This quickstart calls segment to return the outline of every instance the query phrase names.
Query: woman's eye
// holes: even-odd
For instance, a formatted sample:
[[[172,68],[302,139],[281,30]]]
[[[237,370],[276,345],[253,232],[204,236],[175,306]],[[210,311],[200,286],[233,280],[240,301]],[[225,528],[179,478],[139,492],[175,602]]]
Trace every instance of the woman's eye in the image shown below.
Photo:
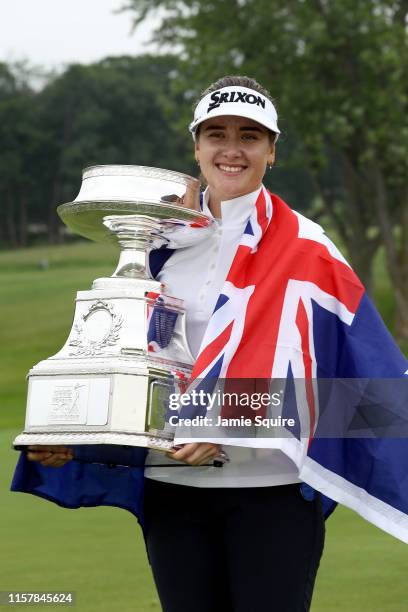
[[[252,133],[247,133],[249,134],[244,134],[242,135],[242,139],[246,141],[256,140],[257,138],[257,136],[256,135]]]
[[[209,135],[209,137],[214,138],[219,138],[223,137],[223,133],[221,132],[210,132]]]

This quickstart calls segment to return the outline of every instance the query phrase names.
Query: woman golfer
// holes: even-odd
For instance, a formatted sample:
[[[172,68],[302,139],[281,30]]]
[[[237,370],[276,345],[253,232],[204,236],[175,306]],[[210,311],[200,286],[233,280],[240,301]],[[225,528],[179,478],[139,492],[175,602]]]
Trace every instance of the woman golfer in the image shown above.
[[[187,443],[171,454],[168,467],[148,467],[145,471],[145,533],[148,555],[164,612],[198,612],[301,611],[309,609],[316,574],[323,548],[324,525],[319,494],[309,501],[302,496],[296,465],[279,450],[232,446],[224,447],[230,459],[222,468],[201,467],[219,454],[220,445],[209,443]],[[196,159],[207,185],[201,203],[204,212],[215,219],[217,230],[211,238],[195,246],[174,252],[155,275],[166,287],[166,292],[184,299],[187,312],[187,335],[192,353],[197,358],[204,335],[248,221],[258,201],[270,197],[261,183],[267,168],[272,166],[275,158],[275,143],[279,132],[276,112],[269,93],[254,80],[246,77],[225,77],[210,86],[198,102],[190,129],[194,138]],[[57,446],[48,451],[35,447],[27,456],[45,466],[61,466],[72,457],[72,450]],[[199,181],[190,185],[183,204],[200,210]],[[163,463],[163,453],[150,451],[146,464]],[[185,462],[185,468],[172,469],[171,462]],[[253,368],[248,364],[248,376],[253,376]]]

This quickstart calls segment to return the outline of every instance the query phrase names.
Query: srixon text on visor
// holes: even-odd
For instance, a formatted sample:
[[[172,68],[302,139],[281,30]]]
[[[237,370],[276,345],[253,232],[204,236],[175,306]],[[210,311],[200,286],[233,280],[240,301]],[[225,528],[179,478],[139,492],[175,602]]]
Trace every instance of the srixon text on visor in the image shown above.
[[[239,91],[223,92],[217,91],[212,93],[211,98],[212,101],[208,107],[207,112],[209,112],[214,109],[218,107],[223,103],[238,102],[253,104],[260,106],[265,109],[265,99],[259,96],[249,93]]]

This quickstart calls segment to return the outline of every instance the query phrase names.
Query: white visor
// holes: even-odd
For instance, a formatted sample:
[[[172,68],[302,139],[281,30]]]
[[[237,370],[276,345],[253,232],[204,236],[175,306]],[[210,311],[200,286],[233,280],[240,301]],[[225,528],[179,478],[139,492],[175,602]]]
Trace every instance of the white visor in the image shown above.
[[[204,121],[211,118],[224,115],[246,117],[255,121],[264,126],[278,135],[280,131],[277,124],[277,112],[272,102],[262,94],[252,89],[239,86],[228,86],[207,94],[199,103],[196,108],[194,114],[194,118],[189,127],[194,139],[197,127]]]

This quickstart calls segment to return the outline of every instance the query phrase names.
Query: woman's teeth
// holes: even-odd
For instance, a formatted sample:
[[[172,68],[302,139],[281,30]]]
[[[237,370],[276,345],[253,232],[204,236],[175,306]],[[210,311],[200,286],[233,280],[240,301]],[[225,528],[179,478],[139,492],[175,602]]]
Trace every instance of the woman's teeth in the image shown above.
[[[244,168],[240,166],[238,167],[234,167],[223,165],[219,165],[219,168],[223,171],[234,173],[236,173],[241,172]]]

